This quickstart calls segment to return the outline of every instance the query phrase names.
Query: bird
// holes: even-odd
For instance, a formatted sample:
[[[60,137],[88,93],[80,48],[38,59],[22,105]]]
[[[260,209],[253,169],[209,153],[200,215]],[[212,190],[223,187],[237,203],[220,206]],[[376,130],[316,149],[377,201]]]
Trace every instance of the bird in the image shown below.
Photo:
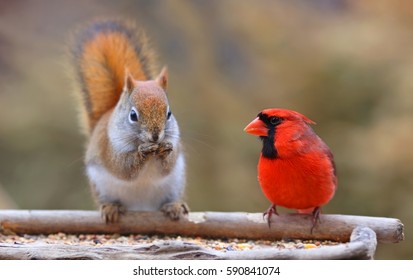
[[[264,212],[263,217],[267,217],[268,226],[271,227],[271,218],[273,214],[278,215],[277,206],[295,210],[299,213],[312,214],[312,223],[311,234],[319,219],[321,207],[326,204],[333,198],[338,184],[336,168],[332,152],[325,142],[315,133],[311,126],[314,122],[302,114],[292,110],[277,108],[263,109],[244,129],[245,132],[259,137],[262,142],[262,148],[257,167],[259,183],[264,194],[271,203],[270,207]]]

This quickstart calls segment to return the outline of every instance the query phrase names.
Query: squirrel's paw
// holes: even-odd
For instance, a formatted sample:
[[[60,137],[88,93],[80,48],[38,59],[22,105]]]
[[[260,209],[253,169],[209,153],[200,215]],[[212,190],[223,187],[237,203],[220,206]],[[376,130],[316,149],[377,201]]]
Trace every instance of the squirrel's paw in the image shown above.
[[[172,143],[168,142],[161,142],[158,147],[157,152],[156,152],[159,156],[164,158],[172,152],[173,148],[173,147]]]
[[[159,146],[158,144],[150,143],[146,143],[139,145],[138,150],[138,151],[141,155],[145,155],[156,152],[159,148]]]
[[[165,215],[173,220],[178,220],[183,217],[189,213],[189,209],[188,205],[184,202],[170,202],[172,203],[167,203],[162,206],[160,210],[165,214]]]
[[[124,213],[125,211],[124,207],[121,204],[117,203],[103,203],[100,208],[102,218],[105,222],[106,224],[111,223],[115,223],[119,222],[120,218],[120,215]]]

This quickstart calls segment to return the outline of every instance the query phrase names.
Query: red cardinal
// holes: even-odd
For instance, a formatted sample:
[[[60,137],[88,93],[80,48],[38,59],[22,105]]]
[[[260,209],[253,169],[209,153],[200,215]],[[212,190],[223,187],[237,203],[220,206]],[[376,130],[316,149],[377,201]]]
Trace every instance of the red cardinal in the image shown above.
[[[284,109],[266,109],[259,113],[256,119],[245,127],[246,132],[260,137],[263,145],[258,165],[258,180],[265,195],[273,203],[263,215],[267,215],[269,227],[272,213],[278,214],[275,206],[280,206],[296,210],[300,213],[313,213],[313,225],[311,232],[319,219],[320,208],[331,200],[337,187],[337,179],[335,165],[332,154],[329,148],[315,133],[309,125],[315,123],[298,112]]]

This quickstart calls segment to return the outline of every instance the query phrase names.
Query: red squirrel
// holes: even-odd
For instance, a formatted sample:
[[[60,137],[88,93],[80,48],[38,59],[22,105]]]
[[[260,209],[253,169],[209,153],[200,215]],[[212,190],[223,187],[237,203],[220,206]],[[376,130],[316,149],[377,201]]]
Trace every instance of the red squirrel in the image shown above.
[[[80,29],[74,34],[72,50],[77,93],[80,98],[81,117],[88,139],[85,159],[86,171],[93,194],[100,207],[102,217],[106,223],[117,223],[125,211],[162,211],[172,219],[178,219],[188,213],[188,206],[182,201],[185,185],[185,162],[178,124],[170,108],[166,92],[168,81],[168,74],[166,66],[156,76],[154,54],[143,31],[128,23],[121,21],[108,20],[104,21],[96,21]]]

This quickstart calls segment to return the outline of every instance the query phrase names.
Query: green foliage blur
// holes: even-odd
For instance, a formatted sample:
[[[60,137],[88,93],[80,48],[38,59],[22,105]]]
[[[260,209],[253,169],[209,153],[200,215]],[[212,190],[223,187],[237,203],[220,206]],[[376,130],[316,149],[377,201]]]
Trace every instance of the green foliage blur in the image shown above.
[[[167,63],[170,74],[169,96],[172,109],[180,125],[186,149],[188,170],[187,199],[192,211],[239,211],[262,212],[269,206],[256,180],[256,166],[261,146],[257,139],[244,133],[243,129],[262,108],[279,107],[297,110],[316,122],[315,130],[333,150],[338,170],[339,187],[335,197],[323,210],[328,213],[400,218],[406,227],[406,240],[399,244],[379,244],[376,257],[380,259],[413,259],[412,227],[413,213],[412,193],[413,177],[413,1],[287,0],[140,1],[41,1],[0,1],[0,180],[3,190],[16,206],[23,209],[95,209],[84,174],[82,157],[86,139],[80,132],[75,101],[70,76],[70,62],[67,54],[68,36],[79,24],[95,18],[123,18],[135,21],[145,29],[159,55],[160,66]]]

